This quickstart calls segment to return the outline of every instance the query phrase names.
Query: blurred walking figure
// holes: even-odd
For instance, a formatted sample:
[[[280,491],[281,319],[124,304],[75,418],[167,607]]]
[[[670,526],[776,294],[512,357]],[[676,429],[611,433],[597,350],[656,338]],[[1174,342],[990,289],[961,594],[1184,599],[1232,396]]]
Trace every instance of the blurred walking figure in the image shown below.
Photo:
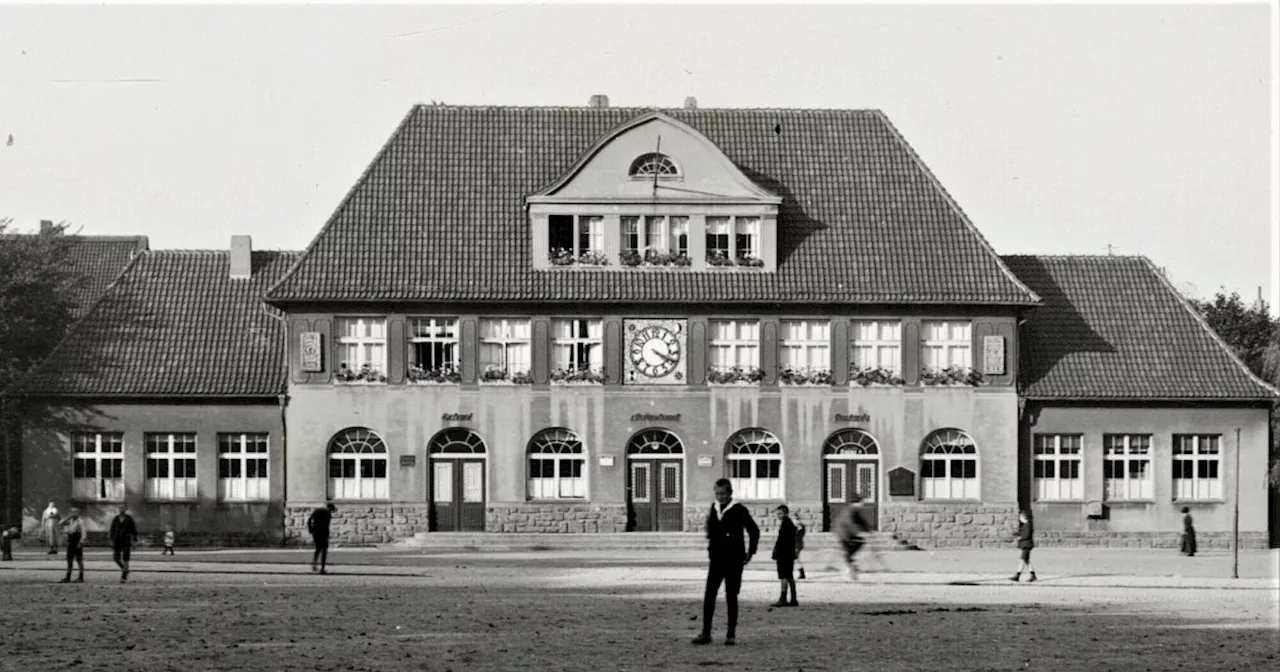
[[[67,569],[65,578],[59,583],[70,583],[73,563],[78,565],[79,573],[75,583],[84,583],[83,543],[85,535],[85,529],[78,508],[73,507],[69,509],[68,518],[61,522],[62,531],[65,536]]]
[[[20,534],[19,528],[15,527],[4,526],[3,530],[0,533],[0,561],[12,561],[12,543]]]
[[[1183,521],[1183,532],[1181,536],[1181,545],[1180,552],[1190,557],[1195,555],[1197,549],[1196,534],[1192,518],[1189,507],[1183,507],[1180,511],[1184,514]]]
[[[132,547],[137,540],[137,530],[134,520],[127,512],[127,507],[121,503],[117,516],[112,520],[109,531],[109,536],[112,543],[114,561],[121,570],[121,583],[126,582],[129,574],[129,565]]]
[[[168,527],[165,532],[163,538],[163,546],[162,555],[174,555],[175,533],[172,527]]]
[[[1019,528],[1017,540],[1017,546],[1020,550],[1020,560],[1018,572],[1011,577],[1012,581],[1018,582],[1022,573],[1026,571],[1030,573],[1029,581],[1033,582],[1038,579],[1031,561],[1031,552],[1034,547],[1034,529],[1030,511],[1022,510],[1019,514]]]
[[[327,575],[326,567],[330,533],[330,526],[332,515],[336,510],[336,506],[330,502],[324,507],[315,509],[307,521],[308,532],[313,537],[315,548],[312,564],[312,570]]]
[[[845,566],[843,570],[847,578],[856,581],[857,575],[855,556],[865,545],[865,533],[871,528],[862,513],[860,504],[861,498],[855,494],[852,502],[843,510],[835,522],[833,532],[843,550],[842,557]]]
[[[48,548],[47,555],[56,555],[58,542],[59,512],[54,501],[51,500],[42,515],[41,522],[42,531]]]

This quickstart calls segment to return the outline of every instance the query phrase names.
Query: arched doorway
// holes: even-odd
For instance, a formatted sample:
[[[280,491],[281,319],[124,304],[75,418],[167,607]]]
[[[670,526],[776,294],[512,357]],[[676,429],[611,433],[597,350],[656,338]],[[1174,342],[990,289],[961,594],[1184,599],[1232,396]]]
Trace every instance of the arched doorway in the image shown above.
[[[823,530],[830,530],[832,518],[857,497],[861,497],[864,517],[873,529],[878,529],[878,509],[880,473],[880,454],[878,442],[870,433],[859,429],[845,429],[832,434],[823,445],[824,493]]]
[[[428,444],[430,475],[431,531],[483,531],[485,527],[485,466],[486,448],[484,442],[477,434],[466,428],[451,428],[438,432]]]
[[[633,436],[627,444],[627,461],[628,531],[679,531],[683,529],[684,452],[682,443],[676,435],[664,429],[646,429]]]

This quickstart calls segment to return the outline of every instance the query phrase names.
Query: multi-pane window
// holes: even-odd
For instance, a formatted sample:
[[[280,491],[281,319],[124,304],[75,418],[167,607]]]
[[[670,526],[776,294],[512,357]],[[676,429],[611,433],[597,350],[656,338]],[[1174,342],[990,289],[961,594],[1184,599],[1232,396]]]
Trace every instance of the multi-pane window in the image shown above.
[[[921,459],[921,490],[923,499],[980,499],[980,491],[977,471],[978,457],[976,446],[971,437],[964,432],[954,429],[944,429],[932,433],[924,443]]]
[[[585,498],[587,490],[583,474],[586,458],[581,441],[574,432],[560,428],[551,428],[538,433],[530,442],[529,455],[528,497],[532,499],[562,499]]]
[[[97,500],[118,501],[126,498],[123,476],[123,433],[74,432],[70,436],[73,467],[73,485],[72,498],[78,500]]]
[[[966,321],[927,321],[922,323],[921,363],[925,370],[940,370],[952,367],[971,368],[971,324]]]
[[[706,230],[706,253],[708,257],[731,258],[731,217],[707,217],[705,222]]]
[[[873,369],[880,368],[897,375],[901,372],[901,323],[897,321],[869,321],[856,321],[853,325],[853,341],[851,350],[852,360],[855,366],[860,369]]]
[[[726,451],[726,465],[730,482],[736,498],[744,500],[778,500],[784,498],[782,471],[782,447],[777,437],[770,432],[760,429],[746,429],[735,433],[728,441]]]
[[[196,435],[192,433],[146,433],[144,437],[146,449],[146,498],[154,500],[178,500],[193,499],[197,497],[196,458]]]
[[[526,318],[518,319],[499,318],[501,319],[482,319],[480,325],[480,344],[481,376],[483,380],[504,380],[519,375],[527,375],[531,368],[530,320]]]
[[[1151,443],[1151,435],[1131,435],[1105,434],[1103,438],[1103,462],[1104,498],[1108,500],[1148,500],[1153,498],[1151,463],[1150,457]]]
[[[714,258],[734,260],[744,260],[759,259],[761,255],[761,218],[757,216],[729,217],[724,216],[712,216],[706,218],[706,254],[709,259]]]
[[[459,366],[459,345],[457,325],[457,319],[452,317],[434,317],[430,318],[415,318],[410,322],[409,345],[409,362],[412,370],[423,372],[450,372],[457,371]]]
[[[673,178],[679,175],[678,166],[668,157],[659,153],[650,153],[641,156],[634,160],[629,169],[629,176],[640,178],[651,178],[655,176],[662,178]]]
[[[622,253],[635,253],[640,259],[652,261],[656,255],[688,256],[688,233],[689,229],[687,216],[622,216],[620,220],[622,228]]]
[[[603,364],[603,335],[602,319],[554,319],[552,323],[552,368],[568,371],[600,371]]]
[[[340,318],[335,321],[335,325],[339,367],[356,375],[366,370],[376,374],[384,374],[386,370],[386,318],[364,317],[356,318]]]
[[[549,251],[553,259],[559,256],[571,256],[579,259],[583,254],[601,253],[603,249],[603,217],[596,215],[551,215],[548,219],[548,233]]]
[[[782,369],[817,371],[830,370],[830,324],[828,320],[786,320],[781,322],[780,364]]]
[[[1220,435],[1173,435],[1172,445],[1174,498],[1182,500],[1216,500],[1222,498],[1222,481],[1220,477]]]
[[[710,322],[711,336],[709,346],[711,368],[718,371],[727,371],[734,368],[747,369],[759,368],[759,323],[753,320],[719,320]]]
[[[219,433],[218,437],[219,499],[225,501],[246,501],[265,500],[270,499],[268,469],[268,433]]]
[[[734,256],[739,259],[750,258],[758,258],[760,254],[759,244],[760,238],[760,217],[735,217],[734,222],[734,243],[735,247]]]
[[[1083,500],[1084,496],[1083,481],[1081,477],[1081,453],[1082,439],[1081,435],[1068,435],[1036,434],[1033,441],[1034,463],[1034,477],[1037,501],[1071,500]]]
[[[387,447],[379,435],[365,428],[351,428],[333,436],[328,448],[330,498],[352,500],[387,499],[389,495],[387,473]]]

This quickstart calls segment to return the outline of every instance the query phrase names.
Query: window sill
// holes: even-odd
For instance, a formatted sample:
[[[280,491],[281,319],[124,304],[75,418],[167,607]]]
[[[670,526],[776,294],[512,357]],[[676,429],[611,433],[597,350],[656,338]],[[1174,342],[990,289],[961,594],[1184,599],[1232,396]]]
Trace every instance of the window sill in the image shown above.
[[[526,503],[533,504],[550,504],[554,505],[559,504],[585,504],[590,503],[588,499],[584,497],[582,498],[526,498]]]
[[[717,383],[708,381],[706,385],[711,388],[740,387],[761,387],[761,381],[741,381],[726,383]]]
[[[1124,506],[1128,505],[1135,506],[1148,506],[1157,504],[1157,501],[1153,499],[1137,499],[1115,500],[1109,500],[1103,499],[1102,502],[1104,506]]]
[[[1223,505],[1227,503],[1225,499],[1175,499],[1171,501],[1175,504],[1190,505]]]
[[[126,502],[126,499],[122,498],[117,499],[89,498],[84,498],[72,497],[68,500],[73,504],[93,505],[114,504],[121,504]]]
[[[1034,504],[1057,505],[1057,504],[1078,506],[1086,504],[1088,500],[1080,499],[1040,499],[1032,501]]]
[[[149,498],[144,498],[144,504],[198,504],[201,499],[198,497],[193,498],[171,499],[163,499]]]
[[[477,383],[482,386],[503,386],[507,387],[524,386],[529,386],[533,384],[533,381],[525,382],[519,382],[519,383],[509,380],[482,380]]]
[[[452,387],[461,386],[461,381],[456,382],[444,381],[411,380],[406,380],[406,384],[410,386]]]
[[[349,381],[334,379],[332,383],[336,386],[383,386],[387,385],[386,381],[367,381],[363,380]]]
[[[596,381],[550,381],[549,384],[552,387],[603,387],[604,383]]]
[[[980,498],[964,498],[942,499],[933,498],[929,499],[922,498],[918,500],[919,503],[936,504],[979,504],[983,502]]]
[[[217,500],[217,504],[270,504],[272,500],[268,498],[262,499],[223,499]]]

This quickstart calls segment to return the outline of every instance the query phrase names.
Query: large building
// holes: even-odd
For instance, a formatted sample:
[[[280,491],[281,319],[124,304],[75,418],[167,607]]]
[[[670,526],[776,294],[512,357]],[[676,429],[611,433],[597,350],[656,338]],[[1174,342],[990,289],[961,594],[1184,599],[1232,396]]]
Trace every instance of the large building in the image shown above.
[[[1241,528],[1246,544],[1266,545],[1268,410],[1278,393],[1251,375],[1147,260],[1133,257],[1000,257],[879,111],[610,108],[601,97],[585,108],[417,106],[410,112],[302,255],[281,254],[239,285],[210,269],[198,275],[137,276],[171,312],[171,338],[138,339],[120,329],[134,320],[93,313],[28,382],[24,393],[89,399],[117,417],[96,434],[30,428],[23,461],[48,471],[27,473],[27,508],[59,493],[92,503],[138,498],[144,528],[177,523],[208,532],[258,530],[297,540],[310,509],[330,499],[339,505],[342,540],[379,543],[425,531],[555,532],[698,531],[715,480],[724,476],[760,515],[782,502],[819,527],[855,495],[869,502],[879,529],[927,546],[1005,544],[1020,506],[1035,509],[1040,533],[1050,543],[1166,544],[1177,536],[1181,506],[1192,506],[1203,538],[1212,545],[1228,535],[1237,458],[1241,464]],[[254,515],[228,519],[225,436],[253,434],[270,458]],[[81,441],[118,436],[118,490],[83,484]],[[114,377],[83,353],[155,349],[148,365],[191,375]],[[185,485],[153,474],[180,446],[190,457]],[[212,319],[185,297],[198,286],[202,301],[234,296],[234,314]],[[248,317],[269,309],[283,315],[283,328],[264,316],[255,346]],[[151,252],[141,259],[174,263],[206,253]],[[104,405],[118,391],[132,399],[128,408]],[[234,399],[256,420],[227,413]]]

